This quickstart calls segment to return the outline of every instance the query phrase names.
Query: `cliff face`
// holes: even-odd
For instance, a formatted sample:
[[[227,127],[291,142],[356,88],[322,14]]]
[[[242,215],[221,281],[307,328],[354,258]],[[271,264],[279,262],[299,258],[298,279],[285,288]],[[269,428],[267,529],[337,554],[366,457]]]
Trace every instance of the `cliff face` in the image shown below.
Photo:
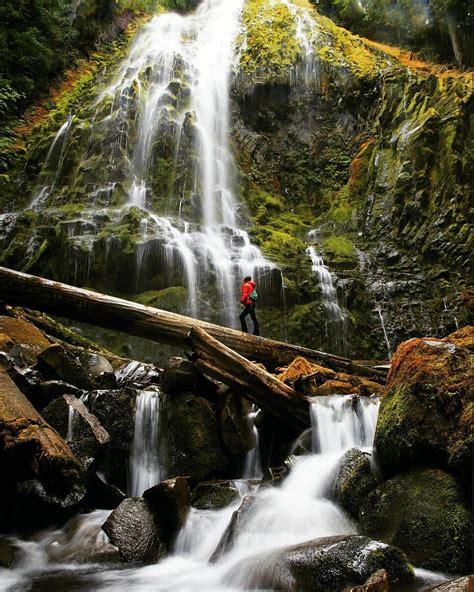
[[[445,333],[466,321],[467,311],[460,298],[468,283],[469,233],[467,211],[472,134],[472,80],[466,75],[420,63],[404,65],[395,57],[340,28],[302,2],[246,0],[231,92],[232,141],[240,174],[240,191],[251,240],[284,271],[287,338],[305,345],[365,357],[385,357],[389,347],[412,335]],[[0,197],[5,213],[0,217],[1,263],[31,272],[126,294],[161,306],[178,306],[169,289],[185,302],[186,292],[180,267],[164,270],[156,239],[143,234],[143,220],[154,221],[139,207],[124,207],[129,187],[130,147],[137,139],[136,106],[149,72],[144,70],[121,99],[127,101],[126,112],[102,91],[111,79],[109,73],[126,49],[126,43],[56,99],[56,107],[28,136],[25,152],[18,155],[4,179]],[[190,173],[200,161],[192,145],[195,124],[189,106],[189,86],[181,81],[168,87],[166,117],[154,142],[150,172],[149,207],[162,214],[182,207],[192,213],[195,190]],[[266,335],[281,336],[282,302],[267,295],[260,311]],[[332,278],[339,318],[333,318],[321,269],[313,270],[309,249],[324,259]],[[183,113],[180,150],[174,153],[177,114]],[[121,118],[111,133],[107,120]],[[39,193],[44,185],[54,188],[46,196]],[[140,270],[144,253],[151,257]]]

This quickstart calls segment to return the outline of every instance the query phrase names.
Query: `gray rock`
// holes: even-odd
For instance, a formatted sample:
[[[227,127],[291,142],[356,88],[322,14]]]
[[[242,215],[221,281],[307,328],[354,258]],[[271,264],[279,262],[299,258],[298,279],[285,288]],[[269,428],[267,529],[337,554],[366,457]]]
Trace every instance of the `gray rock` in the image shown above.
[[[167,393],[180,393],[195,389],[198,379],[198,374],[192,362],[188,360],[178,357],[171,357],[163,372],[162,383],[163,390]]]
[[[144,499],[139,497],[125,499],[111,514],[102,527],[112,543],[118,548],[123,559],[128,562],[139,562],[154,563],[160,558],[164,556],[164,550],[159,529],[155,521],[153,513]]]
[[[143,496],[154,515],[160,531],[163,542],[170,547],[179,530],[184,526],[190,506],[190,493],[187,479],[182,477],[175,477],[161,482],[144,492]]]
[[[359,510],[370,492],[377,487],[377,482],[372,472],[368,455],[356,448],[347,451],[342,457],[338,468],[338,472],[335,480],[333,493],[335,501],[339,503],[344,509],[357,519],[359,514]]]
[[[252,508],[257,499],[255,496],[248,495],[243,498],[241,505],[233,514],[231,520],[222,537],[216,549],[211,557],[210,561],[216,561],[222,555],[228,552],[233,546],[237,537],[248,522]]]
[[[60,345],[56,344],[50,346],[45,349],[38,355],[37,368],[45,378],[54,379],[60,379],[81,389],[89,390],[95,387],[92,377],[88,374],[86,369],[82,366],[78,358],[73,354]]]
[[[213,509],[219,509],[227,506],[237,500],[240,496],[238,491],[233,481],[226,480],[228,481],[214,481],[202,482],[198,484],[193,493],[191,501],[193,506],[198,509],[204,510]]]
[[[275,589],[290,592],[306,590],[313,592],[336,592],[357,584],[362,584],[375,572],[382,568],[386,571],[392,583],[402,582],[413,577],[413,573],[404,554],[398,548],[357,535],[343,535],[318,539],[256,556],[241,561],[228,573],[229,583],[239,574],[247,573],[249,581],[245,582],[247,588]]]
[[[138,388],[152,384],[158,384],[161,379],[161,371],[151,364],[146,364],[136,361],[132,361],[127,364],[119,368],[115,373],[117,384],[117,386],[133,386]]]
[[[9,568],[13,563],[15,559],[16,549],[15,545],[6,538],[0,538],[0,567],[5,568]]]

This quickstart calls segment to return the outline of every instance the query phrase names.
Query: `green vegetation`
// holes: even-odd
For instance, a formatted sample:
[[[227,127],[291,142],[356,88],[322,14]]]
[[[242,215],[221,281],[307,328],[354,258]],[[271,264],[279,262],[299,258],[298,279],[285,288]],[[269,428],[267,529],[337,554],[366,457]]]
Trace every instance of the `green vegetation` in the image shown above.
[[[363,4],[355,0],[311,0],[320,11],[354,32],[382,42],[400,45],[418,52],[427,57],[438,61],[457,62],[464,65],[473,64],[474,48],[472,38],[472,31],[474,27],[474,19],[471,3],[467,0],[430,0],[426,3],[415,0],[367,0]]]

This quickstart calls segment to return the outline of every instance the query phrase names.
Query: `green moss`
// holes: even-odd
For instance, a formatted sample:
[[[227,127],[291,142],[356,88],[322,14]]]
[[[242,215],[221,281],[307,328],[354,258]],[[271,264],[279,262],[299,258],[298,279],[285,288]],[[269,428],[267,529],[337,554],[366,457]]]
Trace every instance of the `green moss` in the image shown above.
[[[290,71],[301,54],[301,47],[296,38],[296,24],[287,6],[277,3],[271,4],[265,0],[248,0],[243,8],[242,19],[244,31],[239,42],[242,48],[240,55],[240,70],[256,82],[263,76],[267,82],[279,82],[288,80]]]
[[[400,547],[415,565],[428,569],[446,571],[453,573],[470,573],[471,513],[467,505],[461,488],[452,476],[439,470],[429,469],[418,469],[407,473],[401,474],[379,486],[369,494],[360,512],[360,528],[363,533],[374,538]]]
[[[187,298],[187,291],[184,287],[178,286],[173,287],[169,287],[159,291],[150,291],[140,294],[133,299],[138,303],[173,312],[182,313],[185,307]]]

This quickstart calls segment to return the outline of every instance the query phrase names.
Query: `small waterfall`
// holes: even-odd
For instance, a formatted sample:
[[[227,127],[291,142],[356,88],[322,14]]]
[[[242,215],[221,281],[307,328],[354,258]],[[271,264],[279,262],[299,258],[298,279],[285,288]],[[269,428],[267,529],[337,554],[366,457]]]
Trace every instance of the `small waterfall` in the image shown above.
[[[129,496],[141,496],[144,491],[165,479],[166,449],[163,431],[162,410],[162,400],[160,394],[157,390],[145,390],[138,394],[135,405],[135,421],[134,434],[130,458]]]
[[[55,137],[49,149],[38,178],[38,183],[34,191],[29,207],[34,207],[41,204],[50,194],[53,190],[55,186],[61,171],[65,156],[69,132],[74,118],[71,114],[64,124],[60,128]]]
[[[392,350],[391,345],[389,341],[388,336],[385,325],[384,317],[383,316],[381,304],[377,303],[376,304],[373,311],[377,312],[379,317],[381,326],[383,333],[385,344],[387,349],[387,353],[389,360],[392,358]]]
[[[334,353],[339,353],[344,354],[346,349],[346,323],[347,315],[339,305],[338,301],[336,288],[334,286],[331,273],[321,257],[317,253],[314,246],[310,246],[305,250],[310,259],[312,272],[319,280],[322,298],[322,302],[326,316],[326,336],[329,346]]]
[[[253,403],[251,410],[246,419],[248,428],[253,444],[252,449],[248,451],[245,459],[243,477],[245,479],[262,479],[263,474],[259,441],[259,434],[256,423],[256,419],[260,411],[260,409]]]

